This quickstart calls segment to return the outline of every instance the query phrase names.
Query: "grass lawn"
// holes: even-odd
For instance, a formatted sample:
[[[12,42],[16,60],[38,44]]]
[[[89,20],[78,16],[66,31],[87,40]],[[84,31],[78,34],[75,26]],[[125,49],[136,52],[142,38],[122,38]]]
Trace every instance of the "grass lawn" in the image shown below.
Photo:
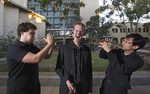
[[[99,53],[94,51],[93,53],[92,51],[92,59],[93,71],[105,71],[107,67],[108,63],[108,61],[104,59],[100,58],[99,57]]]
[[[4,72],[8,71],[7,64],[5,63],[1,63],[0,61],[0,72]]]
[[[42,72],[54,72],[55,71],[56,63],[58,52],[59,51],[54,51],[50,59],[46,59],[42,60],[39,64],[39,71]],[[108,63],[108,61],[103,59],[99,58],[98,52],[94,51],[92,51],[92,60],[93,70],[94,72],[99,71],[105,71],[107,67]],[[3,62],[0,62],[0,72],[7,72],[8,71],[7,64]],[[139,70],[150,70],[150,65],[145,65],[148,63],[144,63],[146,64]]]
[[[44,71],[49,71],[47,72],[51,71],[55,71],[56,62],[58,53],[57,51],[54,51],[50,59],[46,59],[42,61],[39,65],[39,70],[43,72]],[[92,51],[92,59],[93,67],[93,71],[105,71],[106,68],[108,63],[107,60],[101,59],[98,57],[98,53],[94,51],[93,53]]]
[[[50,59],[46,59],[42,60],[39,64],[39,71],[42,72],[51,72],[55,71],[56,62],[58,53],[58,51],[54,51]],[[107,60],[101,59],[98,57],[98,52],[93,51],[92,54],[92,59],[93,67],[93,71],[105,71],[106,68],[108,63],[107,64]],[[0,72],[7,72],[8,71],[7,64],[6,63],[0,62]]]

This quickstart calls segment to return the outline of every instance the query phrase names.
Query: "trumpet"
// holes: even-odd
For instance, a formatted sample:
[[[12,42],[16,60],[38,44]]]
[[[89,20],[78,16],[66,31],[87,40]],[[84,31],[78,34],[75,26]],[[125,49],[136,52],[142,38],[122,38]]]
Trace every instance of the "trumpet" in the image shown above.
[[[97,40],[96,41],[96,45],[100,45],[99,41],[100,42],[105,42],[109,44],[110,43],[111,43],[113,48],[117,48],[115,47],[120,48],[121,48],[121,44],[114,42],[110,40],[103,39],[99,39]]]

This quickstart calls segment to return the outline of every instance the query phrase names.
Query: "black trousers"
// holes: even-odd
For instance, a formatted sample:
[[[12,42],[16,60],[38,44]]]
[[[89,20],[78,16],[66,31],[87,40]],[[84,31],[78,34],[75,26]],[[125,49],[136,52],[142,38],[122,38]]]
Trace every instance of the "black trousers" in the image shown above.
[[[127,89],[125,88],[114,86],[112,82],[110,82],[112,81],[108,79],[104,79],[102,82],[102,85],[99,91],[99,94],[128,94]]]

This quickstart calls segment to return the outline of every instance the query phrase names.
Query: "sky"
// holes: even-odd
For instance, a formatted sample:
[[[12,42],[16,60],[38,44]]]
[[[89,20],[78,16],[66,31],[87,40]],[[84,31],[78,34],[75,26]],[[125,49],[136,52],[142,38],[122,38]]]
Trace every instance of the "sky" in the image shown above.
[[[111,4],[112,3],[111,0],[105,0],[105,5],[106,4]],[[99,0],[99,5],[102,6],[103,4],[103,2],[104,0]]]
[[[150,22],[150,18],[149,20],[145,19],[142,18],[140,21],[142,23]],[[116,16],[117,14],[116,12],[116,15],[111,16],[111,18],[116,19],[118,21],[120,21],[120,18]],[[106,4],[112,5],[110,4],[112,4],[111,0],[105,0],[105,5]],[[109,10],[105,11],[102,15],[101,13],[100,16],[103,17],[106,15],[104,14],[108,14],[106,13],[110,11],[111,10]],[[103,2],[104,0],[99,0],[99,5],[102,6],[103,4]],[[111,19],[106,19],[106,21],[107,21]],[[149,14],[150,16],[150,11]],[[116,22],[116,21],[115,20],[115,22]]]

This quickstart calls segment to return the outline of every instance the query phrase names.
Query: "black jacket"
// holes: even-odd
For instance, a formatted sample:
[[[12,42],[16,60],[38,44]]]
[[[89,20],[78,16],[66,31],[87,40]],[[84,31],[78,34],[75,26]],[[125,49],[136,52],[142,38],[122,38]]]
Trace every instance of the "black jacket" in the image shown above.
[[[60,47],[57,61],[56,70],[56,71],[60,78],[60,94],[68,94],[68,90],[69,91],[66,84],[66,81],[69,80],[73,83],[76,84],[78,84],[78,81],[76,81],[77,72],[75,71],[77,71],[76,64],[77,63],[75,57],[76,59],[76,50],[78,49],[73,42],[67,45],[63,45],[62,47]],[[80,83],[83,83],[81,84],[82,86],[82,90],[83,94],[88,94],[88,92],[92,92],[92,65],[91,56],[91,52],[90,48],[83,44],[80,45],[81,59],[81,79]]]
[[[130,80],[132,73],[143,66],[144,62],[136,53],[136,52],[133,53],[129,55],[125,56],[122,50],[120,49],[115,49],[107,53],[102,49],[100,52],[99,56],[102,58],[108,59],[109,63],[108,67],[106,71],[106,75],[105,77],[106,79],[110,79],[112,82],[112,86],[115,86],[124,88],[128,89],[131,88],[130,84]]]

